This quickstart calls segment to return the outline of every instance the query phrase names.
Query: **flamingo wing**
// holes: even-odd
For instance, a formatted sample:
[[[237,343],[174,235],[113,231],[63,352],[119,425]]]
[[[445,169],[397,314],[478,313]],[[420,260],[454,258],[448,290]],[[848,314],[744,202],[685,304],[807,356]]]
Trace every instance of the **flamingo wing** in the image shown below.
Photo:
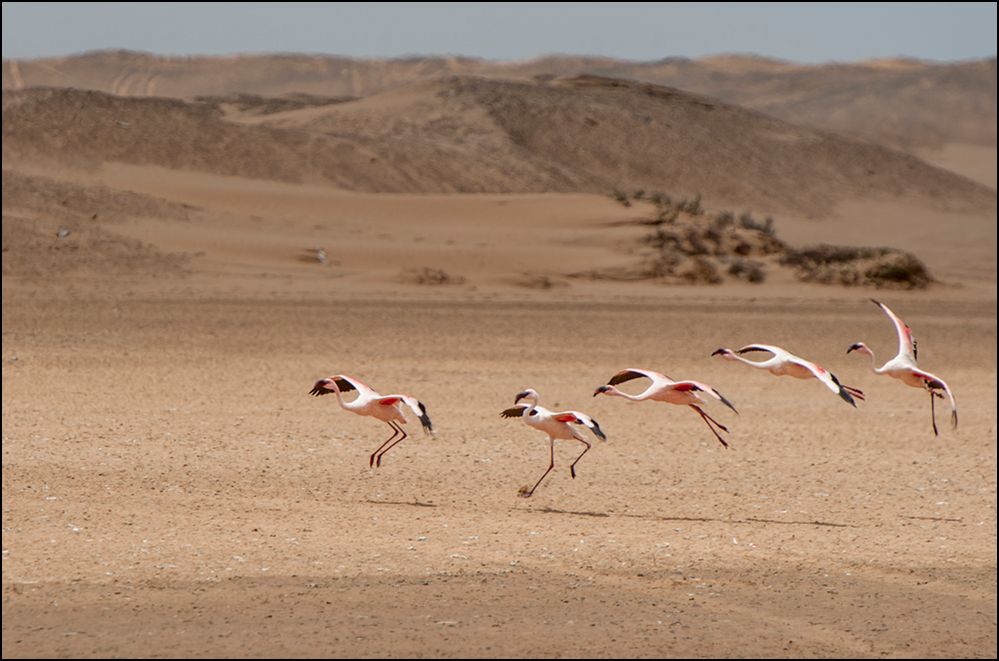
[[[383,406],[392,406],[402,404],[409,408],[412,412],[420,421],[423,427],[425,433],[429,433],[433,434],[432,424],[428,415],[425,405],[415,398],[406,395],[396,394],[394,395],[388,395],[375,398],[374,401]]]
[[[359,394],[376,394],[372,390],[360,382],[341,375],[335,375],[317,381],[310,393],[315,396],[330,394],[335,392],[332,382],[335,383],[335,387],[342,393],[357,390]]]
[[[667,388],[682,391],[686,391],[705,392],[715,398],[738,414],[737,410],[731,402],[716,389],[704,383],[691,380],[685,380],[674,383]]]
[[[334,375],[317,381],[310,393],[315,396],[319,396],[333,393],[335,391],[330,382],[334,382],[337,389],[342,393],[356,390],[359,396],[365,396],[378,397],[378,394],[372,389],[356,379],[342,375]]]
[[[736,353],[741,355],[742,354],[754,352],[768,352],[776,356],[784,356],[789,355],[788,352],[778,347],[772,345],[758,344],[749,344],[737,350]]]
[[[608,439],[596,421],[585,413],[570,410],[552,414],[557,421],[579,424],[583,425],[590,429],[597,437],[604,441]]]
[[[501,412],[500,415],[505,418],[522,417],[524,410],[529,407],[525,405],[519,405],[507,409]]]
[[[917,348],[917,344],[913,336],[911,328],[889,308],[882,303],[874,299],[869,299],[874,303],[890,318],[895,327],[899,341],[899,354],[905,356],[915,363],[918,355]]]
[[[412,397],[403,395],[402,398],[404,404],[409,407],[414,414],[420,421],[425,433],[434,434],[432,423],[430,419],[425,405],[420,401]]]
[[[855,407],[857,406],[850,391],[862,398],[862,392],[852,388],[848,389],[843,386],[835,375],[819,365],[795,356],[790,359],[790,361],[807,369],[820,381],[833,392],[838,395],[848,403]]]
[[[608,385],[615,385],[639,378],[647,378],[651,380],[654,385],[664,385],[672,383],[672,379],[664,374],[649,370],[629,368],[615,373],[608,382]]]
[[[330,394],[336,391],[329,387],[328,388],[330,379],[321,379],[316,382],[313,388],[308,393],[314,396],[320,396]]]
[[[331,377],[336,383],[341,392],[347,392],[355,389],[359,395],[369,395],[377,398],[378,394],[374,390],[362,382],[355,378],[342,375],[336,375]]]

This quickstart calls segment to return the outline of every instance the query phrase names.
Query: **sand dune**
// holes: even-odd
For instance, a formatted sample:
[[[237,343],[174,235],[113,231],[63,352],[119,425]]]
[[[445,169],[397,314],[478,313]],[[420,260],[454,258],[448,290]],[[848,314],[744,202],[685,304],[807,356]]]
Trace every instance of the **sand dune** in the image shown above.
[[[790,125],[761,114],[671,89],[603,78],[585,77],[544,84],[459,78],[420,84],[354,101],[317,105],[228,122],[216,105],[150,98],[136,99],[70,90],[32,90],[5,93],[4,158],[57,161],[94,167],[109,161],[296,182],[328,182],[342,189],[376,192],[589,192],[607,194],[613,189],[663,191],[676,196],[702,195],[709,207],[746,207],[761,212],[791,211],[812,216],[829,215],[838,202],[863,198],[907,197],[938,208],[986,213],[995,206],[995,192],[900,152]]]
[[[290,93],[309,93],[321,96],[367,96],[432,78],[455,75],[471,75],[528,80],[555,76],[600,75],[670,86],[761,111],[793,123],[844,133],[896,147],[940,149],[951,142],[996,146],[996,59],[946,64],[901,59],[806,66],[751,56],[721,56],[692,60],[674,57],[652,62],[635,62],[593,57],[557,56],[523,62],[497,63],[469,58],[414,57],[391,60],[367,60],[331,56],[273,55],[168,58],[127,51],[103,51],[56,59],[6,61],[3,70],[3,90],[32,86],[70,86],[120,95],[189,97],[246,93],[272,97]]]
[[[997,152],[995,147],[980,146],[958,143],[952,143],[937,151],[929,150],[922,151],[920,155],[925,161],[939,167],[951,170],[996,190],[997,186]]]

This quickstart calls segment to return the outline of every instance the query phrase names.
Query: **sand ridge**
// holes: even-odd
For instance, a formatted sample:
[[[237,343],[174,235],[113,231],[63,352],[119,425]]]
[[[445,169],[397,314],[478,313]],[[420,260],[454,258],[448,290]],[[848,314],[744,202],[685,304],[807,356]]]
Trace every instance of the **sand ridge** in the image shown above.
[[[717,56],[694,59],[667,57],[657,61],[635,62],[598,57],[554,56],[519,62],[496,62],[464,57],[413,57],[383,60],[295,54],[173,58],[111,49],[62,58],[6,61],[3,70],[3,90],[22,89],[26,86],[69,86],[125,96],[159,95],[179,98],[246,93],[274,97],[301,92],[330,97],[366,97],[416,82],[457,75],[515,79],[527,81],[588,75],[622,78],[678,88],[758,110],[790,122],[842,133],[903,149],[941,149],[951,142],[996,147],[996,58],[953,63],[940,63],[903,59],[805,65],[746,55]]]

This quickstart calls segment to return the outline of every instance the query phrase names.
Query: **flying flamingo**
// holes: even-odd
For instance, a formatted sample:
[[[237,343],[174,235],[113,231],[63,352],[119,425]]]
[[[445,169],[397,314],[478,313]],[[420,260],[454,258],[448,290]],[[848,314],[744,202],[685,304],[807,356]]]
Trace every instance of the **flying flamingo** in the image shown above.
[[[893,322],[899,339],[899,350],[897,355],[878,369],[873,351],[862,342],[855,343],[848,348],[847,353],[855,351],[869,355],[871,359],[871,369],[876,374],[884,374],[899,379],[908,386],[926,389],[930,393],[932,426],[935,435],[939,435],[935,417],[935,397],[943,398],[945,392],[949,399],[952,410],[952,426],[956,429],[958,422],[956,402],[950,389],[942,379],[917,367],[917,344],[908,325],[883,304],[878,301],[871,299]]]
[[[538,481],[529,489],[525,486],[520,489],[518,495],[525,498],[530,497],[543,480],[554,467],[554,441],[558,439],[579,441],[586,446],[582,453],[570,465],[571,478],[575,479],[575,465],[592,446],[571,424],[578,424],[589,428],[598,439],[606,441],[606,437],[598,423],[586,414],[572,410],[553,412],[538,405],[539,396],[536,390],[528,389],[519,393],[515,399],[515,406],[501,412],[501,416],[507,418],[519,417],[529,426],[548,434],[550,443],[550,465]],[[522,400],[528,400],[530,404],[518,404]]]
[[[410,396],[398,394],[383,396],[355,378],[342,375],[336,375],[317,381],[310,393],[313,397],[334,393],[343,409],[364,416],[371,416],[388,424],[394,433],[370,456],[369,466],[380,467],[382,455],[409,436],[400,425],[407,423],[403,406],[407,407],[415,414],[422,424],[425,433],[434,433],[424,404]],[[357,391],[357,397],[348,402],[343,399],[342,392]]]
[[[698,413],[722,445],[727,448],[728,444],[716,430],[712,423],[719,429],[727,433],[728,429],[704,411],[700,406],[704,401],[699,393],[706,393],[738,413],[733,404],[714,388],[706,384],[692,380],[674,381],[666,375],[648,370],[628,368],[617,373],[604,385],[596,389],[593,396],[600,394],[623,397],[633,401],[643,401],[648,400],[666,402],[672,404],[689,406]],[[647,389],[637,395],[631,395],[616,388],[617,384],[639,378],[647,378],[652,381]]]
[[[864,395],[861,390],[841,384],[836,376],[816,363],[804,359],[776,346],[760,344],[750,344],[734,352],[726,348],[718,348],[712,355],[720,355],[724,359],[738,361],[757,368],[764,369],[777,376],[785,375],[800,379],[816,378],[845,401],[856,408],[855,398],[864,401]],[[742,354],[752,352],[768,352],[773,354],[769,359],[757,362],[742,358]]]

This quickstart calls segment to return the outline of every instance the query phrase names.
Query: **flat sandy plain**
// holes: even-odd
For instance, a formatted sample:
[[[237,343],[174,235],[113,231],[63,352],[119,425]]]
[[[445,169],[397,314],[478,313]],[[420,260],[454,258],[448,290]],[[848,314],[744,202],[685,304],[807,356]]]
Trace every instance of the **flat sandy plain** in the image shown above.
[[[422,196],[365,195],[137,167],[104,166],[99,183],[192,205],[192,219],[130,218],[107,226],[115,233],[185,257],[179,265],[117,273],[113,255],[76,256],[70,275],[49,267],[3,277],[3,657],[29,656],[641,656],[981,656],[996,655],[996,338],[995,219],[949,218],[953,232],[906,231],[909,214],[878,209],[905,248],[923,255],[941,282],[923,293],[830,288],[779,279],[762,286],[666,287],[648,283],[595,282],[556,275],[625,261],[637,228],[616,224],[638,213],[594,195]],[[335,373],[354,375],[383,392],[405,391],[426,402],[438,435],[414,434],[370,470],[367,457],[386,436],[384,426],[307,394],[315,379]],[[735,402],[739,415],[713,404],[710,411],[731,428],[731,449],[720,447],[696,415],[682,407],[590,397],[616,370],[639,366],[709,382]],[[927,395],[869,372],[865,358],[844,354],[851,342],[864,340],[886,359],[897,347],[892,325],[867,299],[874,294],[893,307],[916,331],[922,366],[944,377],[956,393],[961,418],[956,432],[939,406],[940,437],[931,434]],[[555,470],[530,500],[516,495],[547,466],[545,436],[499,414],[525,386],[539,390],[545,404],[589,411],[610,437],[581,460],[575,481],[567,471],[577,447],[558,444]],[[714,348],[772,342],[819,361],[869,398],[855,410],[815,383],[782,379],[709,357]],[[415,284],[407,269],[440,268],[464,281],[439,287]],[[827,225],[779,225],[795,239],[833,231]],[[325,266],[308,257],[319,245],[328,252]],[[551,288],[528,287],[540,273],[549,275]],[[862,227],[863,212],[842,221]]]

